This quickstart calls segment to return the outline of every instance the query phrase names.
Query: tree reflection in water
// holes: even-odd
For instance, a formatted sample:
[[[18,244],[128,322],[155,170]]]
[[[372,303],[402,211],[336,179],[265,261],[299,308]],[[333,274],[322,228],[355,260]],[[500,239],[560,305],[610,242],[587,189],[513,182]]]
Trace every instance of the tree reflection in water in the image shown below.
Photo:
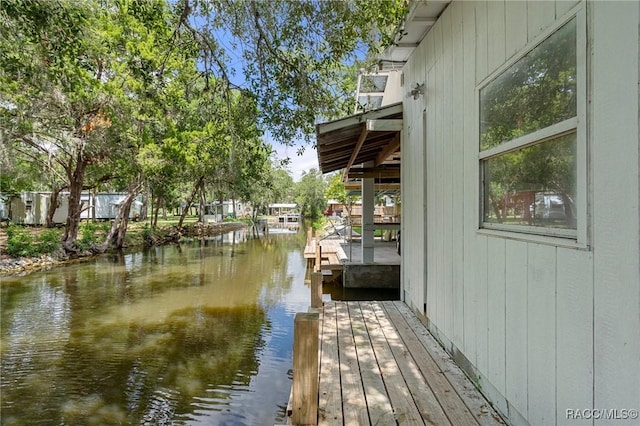
[[[289,307],[291,295],[303,294],[306,306],[307,290],[304,286],[304,261],[297,236],[252,240],[230,236],[228,241],[215,240],[154,249],[148,252],[102,257],[94,263],[69,266],[24,277],[7,277],[2,286],[2,384],[1,424],[165,424],[186,423],[223,418],[229,424],[274,424],[288,397],[291,341],[290,329],[294,312],[305,307]]]

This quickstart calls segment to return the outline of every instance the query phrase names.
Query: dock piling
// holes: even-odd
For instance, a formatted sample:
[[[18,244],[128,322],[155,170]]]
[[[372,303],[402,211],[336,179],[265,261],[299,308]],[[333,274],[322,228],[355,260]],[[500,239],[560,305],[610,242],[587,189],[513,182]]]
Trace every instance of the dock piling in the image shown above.
[[[316,425],[318,416],[318,383],[319,361],[318,355],[319,343],[319,313],[297,313],[294,320],[293,378],[292,389],[292,405],[291,422],[295,425]]]
[[[311,291],[311,308],[320,308],[322,305],[322,295],[323,275],[321,271],[311,273],[311,281],[310,285]]]

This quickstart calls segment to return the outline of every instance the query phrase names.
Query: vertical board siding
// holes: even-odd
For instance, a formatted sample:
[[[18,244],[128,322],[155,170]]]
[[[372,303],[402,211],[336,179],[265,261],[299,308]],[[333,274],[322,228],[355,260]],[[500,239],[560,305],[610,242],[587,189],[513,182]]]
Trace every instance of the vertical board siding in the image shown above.
[[[434,41],[436,60],[434,67],[435,72],[434,85],[435,123],[434,121],[435,135],[433,142],[434,148],[434,155],[431,163],[433,172],[431,178],[435,185],[433,195],[433,199],[435,207],[431,222],[435,227],[432,234],[434,249],[429,253],[434,256],[429,259],[429,263],[433,268],[433,279],[429,284],[433,286],[435,291],[433,318],[440,327],[444,327],[440,317],[441,312],[440,307],[444,304],[442,294],[442,287],[439,279],[443,269],[443,247],[441,243],[444,231],[442,225],[443,193],[442,173],[443,161],[443,145],[442,141],[443,135],[443,100],[446,95],[443,90],[444,66],[442,59],[442,21],[440,20],[432,29]]]
[[[403,257],[406,265],[411,266],[404,268],[408,271],[406,285],[415,306],[422,310],[422,302],[416,302],[424,299],[424,289],[426,258],[424,243],[424,237],[426,230],[426,223],[420,215],[414,215],[404,214],[403,221],[406,225],[403,235],[404,245],[407,249],[403,250]],[[423,140],[424,134],[420,117],[420,107],[416,111],[409,110],[408,113],[412,113],[409,120],[406,132],[409,134],[404,137],[404,145],[401,150],[407,153],[407,166],[402,168],[408,180],[420,182],[424,180],[425,165],[423,163],[425,144]],[[403,198],[404,202],[403,211],[422,211],[424,202],[424,192],[421,191]],[[420,81],[420,74],[422,70],[416,64],[408,70],[406,77],[407,81]],[[416,143],[412,143],[415,139]]]
[[[411,293],[415,302],[414,306],[422,311],[424,296],[426,259],[424,235],[428,233],[427,225],[420,215],[404,215],[403,223],[406,219],[409,224],[403,235],[407,242],[411,242],[403,256],[407,256],[410,267]],[[420,105],[424,100],[420,98],[416,100],[412,100],[417,108],[409,109],[410,142],[402,151],[408,153],[412,176],[412,181],[424,181],[427,165],[423,164],[424,152],[426,148],[422,121],[420,117],[421,113]],[[405,198],[405,211],[422,211],[424,203],[424,191],[411,194],[410,198]],[[423,82],[422,77],[424,71],[422,67],[422,61],[418,61],[412,65],[405,78],[405,86],[409,87],[412,82]],[[406,207],[406,203],[410,204],[410,208]]]
[[[427,256],[429,232],[428,223],[426,219],[427,207],[427,198],[428,194],[426,185],[422,185],[421,189],[419,184],[417,188],[420,192],[421,205],[420,209],[422,216],[418,215],[418,220],[422,220],[424,233],[421,242],[422,246],[421,257],[423,264],[420,269],[422,278],[420,288],[421,295],[420,299],[419,311],[424,313],[426,309],[427,287]],[[429,96],[425,95],[421,97],[419,105],[415,112],[415,117],[423,124],[420,143],[421,148],[420,157],[415,160],[420,162],[423,170],[422,175],[423,183],[427,177],[427,171],[428,163],[427,159],[428,137],[428,122],[426,112],[428,97]],[[416,62],[418,68],[415,75],[418,82],[426,85],[427,79],[427,58],[429,57],[426,52],[428,46],[422,43],[417,50],[421,53]]]
[[[498,237],[478,231],[479,213],[478,112],[477,85],[513,56],[523,53],[523,49],[576,5],[576,1],[501,1],[455,2],[446,9],[405,67],[405,83],[426,82],[425,100],[405,100],[405,116],[413,127],[403,146],[403,220],[408,240],[417,246],[414,254],[408,248],[403,257],[404,267],[414,270],[403,274],[411,283],[411,306],[421,307],[426,299],[428,319],[445,342],[450,342],[473,365],[469,372],[507,400],[495,402],[513,423],[567,424],[566,410],[582,408],[636,408],[640,399],[640,244],[638,108],[638,26],[640,3],[588,3],[589,26],[591,101],[589,136],[592,222],[590,246],[580,250]],[[417,230],[426,231],[427,241],[420,246]],[[593,424],[589,420],[582,422],[571,420],[572,424]],[[406,171],[407,166],[421,170]]]
[[[475,24],[476,46],[475,52],[476,72],[476,83],[482,82],[489,73],[487,63],[488,59],[488,37],[487,14],[487,2],[483,1],[478,1],[475,5]]]
[[[567,249],[559,248],[557,259],[557,333],[556,363],[557,367],[557,419],[560,424],[567,418],[567,409],[576,409],[580,407],[591,408],[593,404],[593,310],[589,308],[593,303],[593,254]],[[572,425],[586,425],[593,424],[593,419],[577,419],[570,421]]]
[[[472,244],[470,243],[475,236],[478,224],[477,207],[477,186],[476,182],[478,163],[474,155],[468,154],[476,151],[477,145],[475,135],[476,127],[474,118],[476,114],[475,101],[475,42],[475,2],[462,2],[463,46],[463,133],[463,148],[465,155],[463,161],[463,186],[464,190],[463,203],[464,212],[463,233],[463,269],[464,279],[463,288],[464,298],[463,302],[464,340],[463,350],[467,358],[475,365],[476,361],[476,336],[473,326],[475,322],[475,311],[478,307],[475,303],[475,288],[473,264],[474,253]]]
[[[556,18],[562,18],[562,16],[569,12],[574,6],[579,3],[579,0],[557,0],[555,4],[555,9]]]
[[[427,272],[427,315],[433,315],[430,313],[435,312],[436,291],[435,284],[435,272],[437,265],[431,261],[437,248],[436,241],[436,230],[431,220],[427,221],[429,230],[427,244],[427,261],[428,265]],[[433,97],[429,96],[427,100],[427,159],[429,166],[434,165],[435,151],[436,119],[436,106]],[[436,205],[433,201],[435,197],[437,182],[432,172],[427,174],[427,217],[431,219],[436,217],[435,210]],[[428,87],[427,91],[436,92],[435,87],[436,75],[435,66],[429,69],[427,77]],[[431,42],[431,52],[433,53],[435,49],[434,44]]]
[[[528,276],[528,248],[526,243],[508,240],[506,246],[505,274],[506,278],[505,302],[506,318],[505,330],[506,338],[505,364],[506,370],[506,397],[510,404],[524,418],[528,418],[528,403],[527,399],[528,379],[527,365],[528,361],[528,309],[527,298]]]
[[[640,404],[640,297],[638,272],[640,257],[638,242],[639,229],[638,218],[638,90],[638,25],[640,15],[638,2],[589,3],[593,15],[591,32],[592,54],[592,93],[593,116],[591,146],[593,177],[594,309],[594,383],[595,387],[594,404],[596,408],[631,407],[637,408]],[[637,424],[638,419],[630,419],[615,424]]]
[[[505,395],[505,336],[506,286],[506,270],[505,268],[506,256],[505,250],[506,244],[505,240],[500,238],[489,238],[488,243],[488,258],[489,266],[487,274],[488,278],[488,349],[489,356],[488,363],[488,377],[491,382],[502,395]]]
[[[518,53],[524,48],[528,41],[527,20],[527,3],[522,1],[507,1],[505,4],[505,29],[506,57],[509,58]]]
[[[555,424],[556,416],[555,374],[556,328],[556,257],[555,248],[538,244],[530,243],[528,249],[527,306],[528,362],[528,403],[530,423],[543,425],[550,424]]]
[[[477,361],[476,368],[486,377],[488,377],[488,309],[489,304],[487,283],[488,261],[487,251],[488,241],[488,237],[479,235],[476,239],[476,274],[474,280],[477,286],[476,297],[476,302],[478,307],[476,311],[476,325],[475,329],[476,335]]]
[[[464,348],[464,295],[463,291],[464,273],[464,259],[463,255],[465,222],[464,201],[464,171],[464,141],[463,136],[464,110],[463,87],[464,75],[462,3],[455,2],[451,5],[452,23],[453,63],[452,95],[453,99],[452,106],[452,134],[451,138],[453,167],[451,167],[452,179],[452,240],[453,244],[452,263],[452,286],[453,308],[451,312],[453,319],[453,342],[456,347]]]
[[[488,2],[487,16],[488,20],[488,43],[487,50],[488,72],[490,73],[499,67],[505,62],[506,42],[505,34],[506,30],[505,23],[505,0],[493,1]]]
[[[452,112],[453,74],[453,54],[451,12],[442,16],[442,27],[443,55],[442,59],[443,67],[443,85],[442,92],[448,95],[442,97],[443,101],[441,126],[443,130],[442,141],[442,156],[441,171],[443,195],[441,201],[442,227],[442,238],[441,245],[443,252],[442,272],[439,278],[439,284],[442,289],[442,299],[443,303],[440,308],[442,331],[448,336],[452,336],[453,332],[453,285],[453,217],[452,213],[453,183],[456,178],[453,174],[455,167],[450,167],[457,162],[452,160],[452,134],[453,116]]]
[[[527,19],[528,41],[530,42],[536,39],[540,34],[544,30],[555,21],[555,2],[551,0],[527,0]]]

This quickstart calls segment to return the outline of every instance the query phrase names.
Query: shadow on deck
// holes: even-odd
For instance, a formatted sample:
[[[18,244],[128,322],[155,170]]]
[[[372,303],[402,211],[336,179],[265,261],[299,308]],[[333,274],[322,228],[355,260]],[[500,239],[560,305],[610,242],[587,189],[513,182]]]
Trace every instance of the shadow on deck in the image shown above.
[[[319,425],[465,425],[504,425],[502,419],[435,340],[407,305],[399,301],[357,301],[351,302],[326,302],[319,310],[319,371],[317,417]]]

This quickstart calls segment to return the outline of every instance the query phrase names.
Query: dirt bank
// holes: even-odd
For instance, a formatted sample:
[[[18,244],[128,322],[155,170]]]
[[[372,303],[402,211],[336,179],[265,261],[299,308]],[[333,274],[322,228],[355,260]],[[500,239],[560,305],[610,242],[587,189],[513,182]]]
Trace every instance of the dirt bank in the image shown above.
[[[71,258],[60,250],[52,254],[38,257],[25,257],[15,258],[10,256],[6,253],[7,243],[7,236],[4,230],[0,228],[0,276],[13,275],[24,275],[37,270],[50,269],[56,266],[90,260],[99,255],[87,251]],[[141,239],[127,247],[127,250],[149,246],[177,243],[182,237],[197,238],[203,238],[222,234],[247,227],[244,222],[224,222],[222,223],[198,223],[184,227],[182,230],[173,229],[159,236],[154,236],[145,240]],[[35,234],[43,228],[32,228],[32,233]]]

